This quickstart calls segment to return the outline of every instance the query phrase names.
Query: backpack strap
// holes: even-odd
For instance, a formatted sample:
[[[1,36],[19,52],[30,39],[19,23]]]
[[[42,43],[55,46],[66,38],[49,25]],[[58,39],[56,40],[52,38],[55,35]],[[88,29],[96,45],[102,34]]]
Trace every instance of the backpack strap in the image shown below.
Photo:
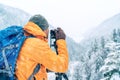
[[[36,80],[34,76],[35,76],[35,75],[40,69],[40,64],[37,64],[33,72],[28,79],[29,80],[34,80],[32,79]]]
[[[11,49],[16,47],[18,45],[13,45],[11,44],[10,46],[6,46],[6,47],[2,49],[2,55],[4,60],[5,66],[5,70],[0,70],[0,72],[7,73],[8,73],[8,76],[11,77],[14,75],[14,74],[11,69],[9,64],[5,53],[7,49]]]

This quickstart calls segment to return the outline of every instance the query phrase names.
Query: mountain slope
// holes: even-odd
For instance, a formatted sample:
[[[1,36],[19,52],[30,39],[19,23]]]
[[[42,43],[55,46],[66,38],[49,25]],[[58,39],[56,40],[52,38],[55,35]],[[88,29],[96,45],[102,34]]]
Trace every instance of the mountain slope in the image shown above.
[[[99,25],[94,28],[93,30],[89,31],[85,34],[86,39],[93,38],[99,38],[103,36],[105,36],[105,37],[109,35],[110,35],[113,30],[113,29],[117,29],[120,28],[120,14],[116,14],[118,15],[113,16],[110,18],[104,21]]]
[[[82,73],[83,74],[87,77],[84,77],[87,79],[81,79],[84,80],[100,80],[102,74],[99,71],[99,70],[104,63],[105,62],[103,62],[106,57],[109,53],[108,53],[106,48],[101,46],[103,44],[105,45],[111,41],[113,32],[114,29],[118,29],[119,28],[120,30],[120,14],[118,14],[104,21],[102,22],[104,23],[102,23],[92,30],[86,33],[85,35],[85,39],[79,44],[83,45],[81,46],[84,47],[84,50],[82,54],[86,54],[82,57],[85,59],[85,64],[87,64],[83,67],[87,67],[89,68],[84,68],[85,72],[85,73],[86,74]],[[103,42],[100,41],[104,40],[103,41]],[[81,70],[81,67],[80,68]],[[88,71],[90,72],[87,72]]]
[[[9,26],[14,25],[19,25],[23,26],[28,20],[30,16],[29,14],[21,10],[16,8],[12,8],[12,7],[0,4],[0,29],[2,29]]]
[[[113,31],[113,29],[117,29],[120,28],[120,14],[116,14],[118,15],[113,16],[110,18],[104,21],[99,25],[95,27],[95,28],[87,32],[86,33],[84,36],[85,38],[80,42],[80,46],[81,44],[83,48],[84,46],[85,51],[84,51],[85,53],[87,49],[88,50],[91,46],[93,42],[94,44],[95,39],[96,40],[100,42],[102,36],[103,37],[109,39]]]

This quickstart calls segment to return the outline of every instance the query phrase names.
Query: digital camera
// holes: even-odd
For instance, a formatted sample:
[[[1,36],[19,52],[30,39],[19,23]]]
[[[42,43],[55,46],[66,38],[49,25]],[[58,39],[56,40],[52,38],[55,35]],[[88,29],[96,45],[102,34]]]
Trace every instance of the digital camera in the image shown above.
[[[56,51],[57,46],[56,45],[56,35],[55,30],[50,30],[50,47],[54,50]]]
[[[50,38],[52,39],[56,39],[56,35],[55,30],[50,30]]]

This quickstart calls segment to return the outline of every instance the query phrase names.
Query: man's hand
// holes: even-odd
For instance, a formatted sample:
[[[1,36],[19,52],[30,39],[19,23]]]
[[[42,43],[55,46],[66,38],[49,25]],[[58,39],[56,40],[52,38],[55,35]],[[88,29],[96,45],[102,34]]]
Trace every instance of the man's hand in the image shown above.
[[[63,39],[65,40],[66,36],[64,32],[61,28],[57,28],[57,30],[55,30],[56,38],[56,40]]]

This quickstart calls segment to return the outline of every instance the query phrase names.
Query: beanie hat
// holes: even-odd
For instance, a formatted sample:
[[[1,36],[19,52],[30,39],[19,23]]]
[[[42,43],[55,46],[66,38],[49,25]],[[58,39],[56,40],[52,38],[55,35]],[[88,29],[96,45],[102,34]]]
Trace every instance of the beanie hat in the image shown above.
[[[47,21],[42,15],[38,14],[33,16],[32,16],[29,21],[30,21],[34,23],[40,27],[43,31],[47,29],[48,29],[49,25]]]

